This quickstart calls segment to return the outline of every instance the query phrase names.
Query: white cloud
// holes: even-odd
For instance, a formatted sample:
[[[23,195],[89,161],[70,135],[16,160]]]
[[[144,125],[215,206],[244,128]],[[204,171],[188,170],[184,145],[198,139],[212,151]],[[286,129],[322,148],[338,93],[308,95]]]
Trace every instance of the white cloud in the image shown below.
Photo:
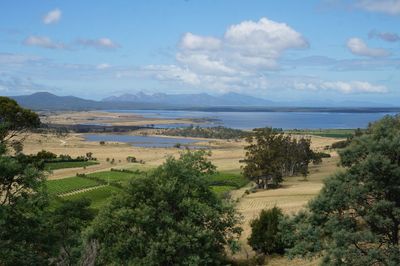
[[[261,18],[258,22],[250,21],[244,21],[239,24],[230,26],[226,32],[224,38],[227,45],[238,51],[249,56],[257,56],[271,58],[278,58],[285,50],[293,48],[306,48],[308,44],[304,37],[286,24],[273,21],[266,18]]]
[[[354,54],[356,55],[372,57],[384,57],[390,55],[390,53],[386,50],[382,48],[372,48],[368,47],[366,43],[362,40],[358,38],[350,38],[347,42],[347,46],[350,51]]]
[[[278,61],[287,50],[307,48],[309,44],[302,35],[286,24],[273,21],[262,17],[259,21],[245,21],[235,25],[231,25],[220,38],[196,35],[192,33],[186,33],[180,40],[176,57],[177,65],[152,65],[145,67],[140,70],[146,76],[165,82],[177,82],[186,87],[198,88],[221,92],[233,91],[242,92],[255,92],[262,94],[267,90],[292,88],[311,91],[330,90],[345,94],[356,93],[382,93],[388,91],[385,86],[377,85],[362,81],[325,81],[310,77],[297,78],[278,75],[267,75],[269,71],[279,69]],[[354,38],[348,42],[349,48],[355,54],[373,57],[381,57],[389,54],[385,49],[369,48],[362,40]]]
[[[220,48],[221,46],[221,42],[222,41],[217,38],[211,37],[204,37],[192,34],[190,32],[185,34],[182,38],[180,45],[182,49],[195,50],[216,50]]]
[[[356,3],[356,7],[367,11],[374,12],[383,13],[391,15],[400,15],[400,0],[358,0]]]
[[[102,63],[98,65],[97,64],[96,69],[102,70],[112,67],[108,64],[106,63]]]
[[[61,19],[62,13],[60,9],[54,9],[46,14],[43,18],[43,20],[42,20],[44,24],[52,24],[56,23]]]
[[[185,69],[175,65],[149,65],[142,68],[143,72],[159,80],[166,81],[176,81],[191,85],[196,85],[200,84],[200,80],[196,74],[188,69]]]
[[[388,91],[388,90],[385,86],[372,84],[368,82],[362,81],[318,81],[314,82],[294,82],[293,87],[299,90],[311,90],[315,91],[320,90],[332,90],[340,92],[345,94],[356,93],[384,93]]]
[[[31,46],[36,46],[49,49],[65,49],[67,48],[65,44],[61,43],[58,43],[53,41],[49,38],[44,36],[28,36],[23,42],[24,45]]]
[[[108,38],[100,38],[98,39],[81,39],[77,40],[76,44],[86,47],[91,47],[99,49],[115,49],[120,47],[119,44],[115,43],[115,42]]]
[[[225,65],[225,63],[222,58],[212,58],[209,54],[195,53],[188,53],[190,54],[182,53],[177,53],[176,59],[181,63],[190,67],[190,69],[196,72],[204,74],[225,75],[223,74],[231,75],[236,73],[235,70]]]
[[[180,42],[180,46],[181,50],[177,53],[177,61],[194,71],[198,71],[202,73],[215,73],[216,75],[227,74],[231,75],[251,69],[256,70],[269,70],[277,68],[277,60],[286,50],[290,49],[307,48],[308,44],[304,37],[286,24],[273,21],[266,18],[262,18],[258,21],[246,21],[230,26],[221,38],[194,35],[193,33],[189,33],[185,34]]]

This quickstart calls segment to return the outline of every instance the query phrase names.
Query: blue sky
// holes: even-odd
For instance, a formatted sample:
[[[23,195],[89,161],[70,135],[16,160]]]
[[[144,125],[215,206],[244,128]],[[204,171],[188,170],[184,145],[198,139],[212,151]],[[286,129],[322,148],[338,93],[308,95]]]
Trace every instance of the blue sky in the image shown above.
[[[106,96],[140,92],[191,93],[204,92],[214,94],[237,92],[277,101],[339,102],[346,101],[363,101],[394,105],[400,98],[400,0],[323,0],[317,1],[213,0],[197,0],[95,1],[5,0],[0,2],[0,95],[28,94],[39,91],[47,91],[60,95],[73,95],[87,98],[100,99]]]

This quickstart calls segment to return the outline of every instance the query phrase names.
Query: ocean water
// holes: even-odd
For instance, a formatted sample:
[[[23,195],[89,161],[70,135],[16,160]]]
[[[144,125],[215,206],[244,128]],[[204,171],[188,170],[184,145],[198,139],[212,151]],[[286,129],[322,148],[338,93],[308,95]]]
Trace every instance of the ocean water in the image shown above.
[[[149,110],[113,110],[109,112],[135,113],[143,116],[147,118],[160,118],[171,119],[184,118],[203,119],[208,120],[201,126],[222,126],[239,129],[250,129],[262,127],[269,127],[287,129],[336,129],[359,128],[363,128],[367,127],[369,123],[377,120],[386,115],[393,115],[396,113],[379,113],[375,112],[367,113],[349,113],[327,112],[216,112],[194,111]],[[185,126],[185,124],[180,123],[175,125],[154,125],[157,127],[164,127]]]

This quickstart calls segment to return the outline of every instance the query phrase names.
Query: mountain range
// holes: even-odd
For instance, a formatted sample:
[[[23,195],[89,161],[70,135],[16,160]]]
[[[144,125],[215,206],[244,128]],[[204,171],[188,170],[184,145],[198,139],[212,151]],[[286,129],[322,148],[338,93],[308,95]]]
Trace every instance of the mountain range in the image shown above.
[[[274,105],[274,102],[254,97],[236,93],[229,93],[217,96],[213,96],[205,93],[193,94],[168,94],[162,93],[148,94],[141,92],[134,94],[124,94],[120,96],[113,96],[105,98],[101,101],[108,102],[121,102],[144,103],[160,104],[174,106],[194,106],[198,107],[205,106],[267,106]]]
[[[90,100],[72,96],[59,96],[46,92],[40,92],[29,95],[15,96],[10,96],[24,107],[36,110],[120,110],[147,109],[178,109],[185,110],[189,109],[196,110],[254,110],[289,110],[305,107],[310,108],[347,108],[349,107],[354,108],[367,107],[371,108],[382,107],[382,104],[363,102],[335,102],[331,101],[321,102],[277,102],[241,94],[235,93],[229,93],[217,96],[210,95],[205,93],[193,94],[168,94],[162,93],[148,94],[141,92],[134,94],[125,94],[118,96],[113,96],[105,98],[100,101]],[[393,108],[386,105],[382,108]]]

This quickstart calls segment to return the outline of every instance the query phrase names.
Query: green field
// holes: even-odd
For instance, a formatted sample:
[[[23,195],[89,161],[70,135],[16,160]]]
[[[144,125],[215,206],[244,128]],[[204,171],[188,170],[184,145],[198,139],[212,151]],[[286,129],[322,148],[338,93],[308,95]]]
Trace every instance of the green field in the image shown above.
[[[226,172],[220,172],[208,178],[207,179],[208,184],[213,187],[220,186],[227,186],[232,187],[237,189],[238,188],[245,186],[249,181],[242,176],[241,174]]]
[[[68,178],[54,180],[51,180],[47,181],[47,185],[48,191],[50,195],[58,195],[75,191],[87,188],[101,185],[101,184],[94,180],[89,179],[81,177],[72,177]]]
[[[92,161],[76,161],[72,162],[51,162],[45,163],[45,169],[48,170],[55,170],[69,168],[73,168],[84,167],[98,164],[98,162]]]
[[[288,130],[284,132],[286,133],[295,134],[308,135],[312,135],[324,137],[339,138],[346,138],[350,137],[354,135],[354,129],[321,129],[319,130]]]
[[[107,171],[103,172],[99,172],[86,175],[89,177],[94,177],[103,180],[107,182],[117,182],[123,184],[127,184],[129,181],[138,176],[138,174],[132,173],[123,172],[113,171]]]
[[[139,173],[132,173],[113,171],[105,171],[90,174],[85,177],[73,177],[62,179],[47,181],[48,190],[50,195],[60,195],[71,192],[93,187],[93,189],[88,191],[84,191],[72,195],[62,196],[62,199],[67,200],[79,199],[84,197],[90,199],[92,202],[91,207],[97,209],[102,207],[109,199],[114,192],[120,191],[120,188],[110,185],[104,186],[104,181],[117,182],[123,185],[127,184],[131,180],[139,176]],[[221,172],[207,178],[206,180],[209,185],[211,190],[222,196],[232,190],[237,189],[247,184],[249,181],[237,173]]]
[[[113,194],[119,192],[117,191],[121,191],[117,188],[112,186],[101,186],[103,187],[96,188],[88,191],[63,197],[64,200],[74,200],[82,198],[87,198],[91,200],[91,207],[97,209],[99,209],[105,205],[110,199]]]
[[[217,194],[218,195],[222,196],[227,193],[231,191],[232,190],[236,189],[236,187],[232,186],[210,186],[211,190]]]

